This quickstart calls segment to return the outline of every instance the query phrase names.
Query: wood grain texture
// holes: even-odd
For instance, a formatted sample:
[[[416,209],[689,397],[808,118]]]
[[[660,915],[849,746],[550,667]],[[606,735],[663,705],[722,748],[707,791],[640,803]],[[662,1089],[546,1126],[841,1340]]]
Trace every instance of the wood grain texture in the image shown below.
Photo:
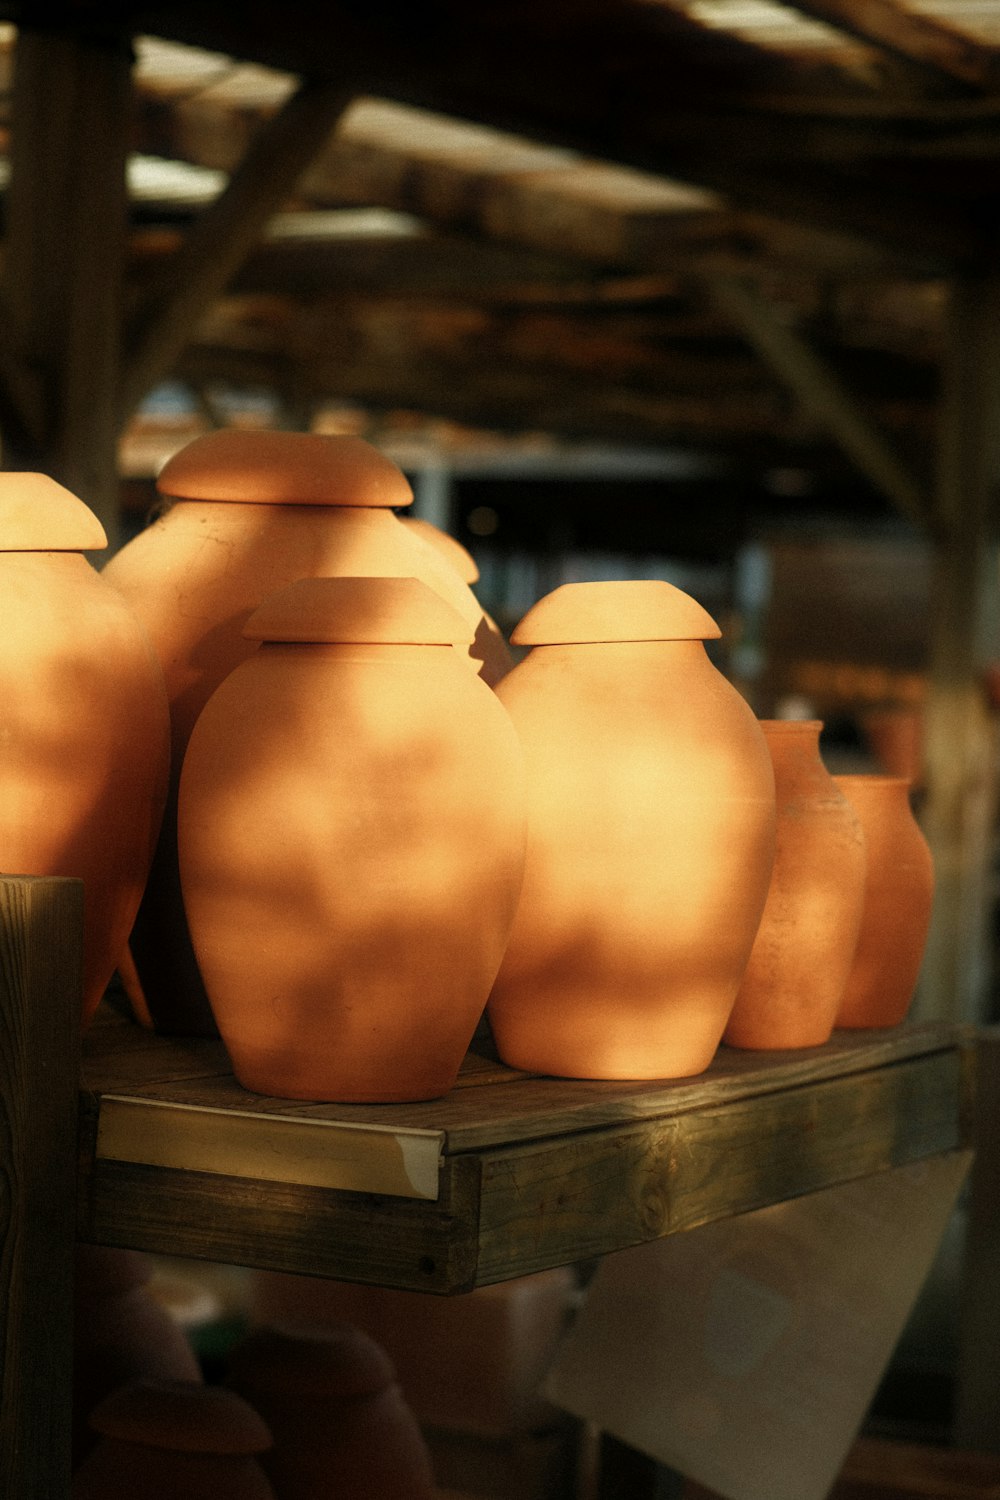
[[[0,1494],[7,1500],[53,1500],[68,1493],[70,1452],[70,1394],[75,1166],[79,1035],[82,994],[82,883],[76,880],[1,876],[0,881],[0,1416]]]
[[[961,1102],[963,1059],[956,1053],[912,1059],[861,1075],[829,1080],[678,1116],[491,1153],[483,1163],[477,1280],[482,1284],[574,1259],[600,1255],[958,1148],[965,1142]]]
[[[470,1056],[458,1087],[436,1102],[376,1106],[314,1105],[251,1096],[225,1070],[219,1044],[157,1038],[118,1017],[104,1016],[86,1044],[81,1138],[86,1151],[80,1191],[80,1234],[85,1238],[134,1248],[449,1293],[596,1255],[954,1148],[967,1138],[966,1084],[972,1053],[972,1031],[954,1026],[899,1027],[890,1032],[839,1034],[825,1047],[792,1053],[755,1054],[723,1048],[708,1073],[690,1080],[623,1083],[534,1077]],[[414,1200],[356,1173],[343,1189],[318,1182],[313,1152],[296,1180],[295,1154],[307,1123],[309,1140],[326,1139],[331,1158],[342,1157],[372,1129],[402,1140],[409,1133],[442,1132],[438,1200]],[[254,1159],[251,1171],[191,1170],[206,1159],[190,1133],[210,1129],[221,1111],[281,1163],[280,1182]],[[116,1131],[100,1132],[101,1111],[126,1108],[133,1122],[149,1115],[149,1153],[136,1136],[116,1147]]]

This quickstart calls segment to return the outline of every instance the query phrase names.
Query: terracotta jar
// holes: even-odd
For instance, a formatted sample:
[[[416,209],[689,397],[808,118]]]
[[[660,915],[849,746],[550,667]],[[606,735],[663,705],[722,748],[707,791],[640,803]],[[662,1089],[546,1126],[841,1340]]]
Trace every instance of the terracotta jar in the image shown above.
[[[470,588],[479,580],[480,572],[474,558],[460,541],[449,533],[420,516],[400,516],[402,523],[431,546],[457,571],[462,579]],[[513,667],[513,659],[499,627],[489,613],[483,610],[483,624],[476,629],[475,652],[482,660],[481,675],[494,686]]]
[[[242,1398],[226,1388],[176,1381],[141,1380],[127,1384],[108,1396],[93,1412],[91,1421],[99,1440],[74,1474],[70,1500],[182,1500],[276,1500],[258,1458],[270,1445],[271,1435],[260,1415]]]
[[[281,1325],[256,1328],[231,1354],[227,1382],[262,1414],[273,1435],[273,1449],[262,1459],[279,1500],[421,1500],[432,1500],[436,1493],[429,1454],[416,1418],[404,1398],[388,1355],[371,1337],[347,1322],[314,1329]]]
[[[200,1365],[187,1336],[147,1287],[153,1272],[148,1258],[132,1251],[78,1243],[75,1254],[74,1348],[73,1367],[73,1445],[74,1467],[96,1443],[96,1434],[90,1426],[90,1415],[100,1401],[120,1387],[142,1378],[201,1382]]]
[[[300,578],[316,576],[416,576],[433,588],[469,622],[468,665],[491,681],[496,668],[493,650],[488,667],[474,641],[491,642],[492,632],[470,588],[432,546],[402,524],[392,509],[412,503],[410,484],[398,467],[362,439],[287,432],[220,430],[194,440],[166,463],[156,483],[169,506],[152,525],[121,549],[102,571],[144,621],[163,666],[171,705],[172,773],[161,838],[122,970],[123,981],[139,1018],[164,1032],[213,1035],[215,1029],[189,939],[179,884],[176,843],[176,792],[188,737],[203,706],[224,677],[256,648],[241,632],[249,615],[267,594]]]
[[[73,876],[84,881],[83,1020],[90,1019],[113,973],[139,904],[162,818],[168,765],[168,712],[162,674],[144,630],[120,596],[97,573],[82,553],[107,546],[105,534],[96,516],[77,497],[43,474],[0,473],[0,784],[0,869],[15,874]]]
[[[929,847],[914,817],[909,798],[910,783],[908,778],[888,775],[845,774],[834,777],[859,816],[866,843],[867,865],[864,908],[858,942],[836,1023],[843,1028],[888,1028],[901,1022],[909,1010],[918,979],[931,919],[935,875]]]
[[[729,1044],[745,1048],[797,1048],[821,1045],[830,1038],[858,939],[865,888],[865,849],[858,817],[821,760],[819,741],[822,724],[818,721],[761,721],[775,772],[777,835],[774,865],[763,916],[723,1039]]]
[[[431,1098],[450,1089],[476,1027],[504,950],[520,885],[524,845],[523,761],[515,732],[494,693],[464,665],[455,644],[468,641],[468,628],[440,598],[415,579],[307,579],[271,596],[246,624],[248,637],[263,644],[213,695],[192,734],[180,785],[180,870],[192,936],[216,1019],[239,1081],[259,1093],[318,1100],[363,1101]]]
[[[506,955],[487,1008],[500,1058],[514,1067],[558,1075],[606,1078],[680,1077],[700,1072],[711,1062],[730,1013],[765,903],[775,839],[774,779],[764,735],[749,706],[709,660],[702,642],[720,631],[696,601],[663,581],[566,584],[536,603],[512,633],[513,642],[533,649],[497,687],[525,749],[528,785],[528,842],[523,889]]]

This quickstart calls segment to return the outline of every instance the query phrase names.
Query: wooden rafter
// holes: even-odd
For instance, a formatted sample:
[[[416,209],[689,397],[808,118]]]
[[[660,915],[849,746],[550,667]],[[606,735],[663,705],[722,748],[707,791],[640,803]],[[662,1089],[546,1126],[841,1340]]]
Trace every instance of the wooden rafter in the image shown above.
[[[895,0],[790,0],[794,8],[934,72],[977,90],[993,92],[1000,81],[1000,59],[995,49],[977,43],[935,17],[922,14]]]
[[[328,138],[351,95],[334,85],[306,83],[261,129],[220,196],[199,216],[161,281],[145,301],[128,332],[119,403],[120,416],[124,421],[154,384],[168,372],[201,317],[257,240],[267,222],[291,193],[300,174]]]

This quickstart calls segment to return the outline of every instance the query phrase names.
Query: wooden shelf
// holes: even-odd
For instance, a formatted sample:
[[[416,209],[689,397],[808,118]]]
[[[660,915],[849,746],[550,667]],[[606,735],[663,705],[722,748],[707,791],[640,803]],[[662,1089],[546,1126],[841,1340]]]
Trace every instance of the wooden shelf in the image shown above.
[[[107,1008],[84,1041],[78,1224],[83,1239],[144,1250],[445,1293],[581,1260],[968,1145],[974,1032],[954,1025],[904,1026],[888,1032],[837,1034],[824,1048],[757,1055],[723,1048],[708,1073],[686,1081],[633,1083],[560,1080],[530,1076],[470,1053],[454,1090],[436,1102],[374,1106],[305,1104],[250,1095],[235,1082],[219,1042],[157,1037]]]

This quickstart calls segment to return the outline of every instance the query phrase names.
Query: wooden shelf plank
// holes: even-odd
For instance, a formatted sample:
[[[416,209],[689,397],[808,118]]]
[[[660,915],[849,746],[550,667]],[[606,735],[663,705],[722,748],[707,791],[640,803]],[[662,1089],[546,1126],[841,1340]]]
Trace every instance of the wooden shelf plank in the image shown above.
[[[470,1054],[457,1087],[440,1101],[390,1105],[316,1105],[253,1096],[235,1083],[220,1043],[156,1037],[112,1012],[101,1017],[84,1043],[79,1230],[82,1238],[140,1249],[438,1292],[454,1292],[618,1249],[966,1145],[974,1031],[960,1026],[904,1026],[889,1032],[839,1034],[825,1047],[795,1053],[751,1054],[722,1048],[710,1071],[692,1080],[625,1083],[539,1078]]]

